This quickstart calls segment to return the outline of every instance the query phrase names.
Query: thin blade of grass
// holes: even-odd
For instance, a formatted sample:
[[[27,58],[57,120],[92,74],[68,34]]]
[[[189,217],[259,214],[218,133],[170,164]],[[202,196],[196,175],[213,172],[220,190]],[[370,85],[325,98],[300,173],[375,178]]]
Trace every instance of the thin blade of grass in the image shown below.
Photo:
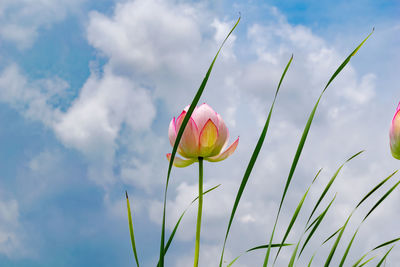
[[[365,221],[370,214],[387,198],[394,190],[400,183],[400,181],[398,182],[383,195],[373,207],[367,214],[364,218],[363,221]]]
[[[294,213],[286,231],[282,240],[281,243],[282,244],[285,242],[296,220],[301,209],[305,199],[310,189],[310,187],[309,187],[306,192],[303,196],[298,205]],[[281,249],[279,249],[275,257],[274,262],[275,263],[279,254]],[[297,245],[296,248],[297,250]],[[293,261],[294,263],[294,260]]]
[[[365,254],[359,259],[359,260],[352,265],[352,267],[357,267],[361,262],[368,254],[369,252]]]
[[[349,221],[353,214],[354,213],[351,213],[343,226],[336,239],[335,243],[334,243],[330,252],[324,265],[324,267],[328,267],[329,266],[335,252],[343,234],[346,227]]]
[[[397,170],[384,179],[377,185],[365,195],[362,199],[357,205],[354,209],[353,212],[367,199],[383,185],[392,177],[397,173]],[[361,222],[357,229],[348,245],[344,254],[341,260],[339,267],[342,267],[346,259],[354,240],[356,235],[359,230],[359,229],[361,226],[362,222]]]
[[[357,267],[360,267],[367,265],[366,264],[375,258],[377,257],[375,256],[373,257],[372,257],[364,262]]]
[[[132,247],[136,263],[138,267],[139,267],[139,261],[138,259],[136,247],[134,235],[133,225],[131,212],[129,200],[127,191],[125,191],[126,195],[127,208],[128,216],[129,227],[131,240]]]
[[[196,197],[196,198],[192,200],[192,201],[189,205],[182,213],[174,227],[173,231],[172,231],[170,236],[165,246],[164,250],[164,254],[166,254],[173,239],[179,226],[182,219],[185,214],[190,207],[194,202],[198,200],[199,196]],[[203,192],[203,196],[204,195],[217,188],[222,184],[219,184]],[[158,261],[157,266],[159,267],[159,263]]]
[[[292,55],[285,68],[281,77],[277,88],[275,94],[272,104],[270,108],[268,116],[261,134],[257,143],[245,172],[245,173],[238,191],[236,197],[232,210],[227,229],[223,245],[219,266],[222,267],[225,246],[234,217],[242,195],[247,183],[253,168],[263,144],[267,133],[272,113],[277,96],[283,80],[290,65],[293,59],[293,55]]]
[[[327,212],[331,206],[336,197],[336,194],[334,197],[323,212],[322,212],[314,226],[307,237],[306,240],[303,245],[300,251],[298,258],[300,258],[301,255],[306,246],[313,235],[317,229],[324,218]]]
[[[304,195],[303,196],[298,205],[293,215],[285,234],[281,242],[281,244],[283,244],[288,236],[296,220],[301,209],[305,199],[311,187],[314,183],[321,172],[322,171],[322,167],[317,173],[314,178],[311,184]],[[294,260],[296,255],[299,244],[301,240],[301,238],[295,249],[295,253],[293,261],[293,265],[294,264]],[[274,265],[280,252],[281,248],[279,248],[274,260]]]
[[[163,213],[161,235],[160,248],[160,252],[159,257],[160,267],[164,267],[164,258],[165,236],[166,206],[167,194],[170,176],[174,160],[180,140],[181,140],[184,130],[202,94],[207,83],[215,62],[224,44],[238,24],[240,20],[240,16],[237,21],[224,40],[219,48],[197,92],[191,103],[189,108],[184,118],[181,126],[179,130],[174,144],[169,163],[166,182],[164,193],[163,208]]]
[[[351,161],[351,160],[359,155],[365,151],[363,150],[362,150],[352,156],[348,159],[339,167],[330,180],[326,186],[317,202],[312,211],[307,221],[306,226],[309,223],[312,217],[320,204],[329,190],[341,170],[347,162]]]
[[[296,246],[293,252],[289,262],[288,267],[293,267],[294,265],[297,253],[300,243],[301,240],[300,239]]]
[[[314,253],[309,262],[308,267],[310,267],[314,258],[316,254],[317,253]]]
[[[228,267],[232,266],[238,259],[246,253],[250,252],[255,250],[264,249],[268,247],[268,245],[262,245],[260,246],[254,247],[250,249],[249,249],[244,253],[243,253],[235,258],[235,259],[230,262],[227,266]],[[282,248],[280,247],[290,246],[294,244],[290,244],[286,243],[284,244],[272,244],[273,249],[274,248],[277,247]]]
[[[278,220],[282,205],[296,168],[306,140],[314,117],[316,111],[319,103],[324,93],[330,84],[341,71],[348,63],[350,61],[351,57],[355,55],[360,48],[366,41],[371,35],[373,30],[352,52],[342,63],[334,73],[331,77],[323,90],[320,95],[308,119],[301,138],[293,160],[287,180],[285,186],[275,221],[273,229],[271,235],[269,243],[272,243],[273,238]],[[267,267],[270,253],[270,249],[268,249],[265,256],[263,267]]]
[[[246,252],[254,251],[255,250],[268,248],[269,244],[265,244],[267,245],[262,245],[255,247],[252,248],[247,250]],[[292,246],[294,244],[289,243],[286,243],[282,244],[271,244],[272,249],[273,248],[280,247]]]
[[[338,232],[342,230],[342,227],[341,227],[337,230],[323,242],[322,245],[324,245],[326,243],[335,236]]]
[[[396,245],[393,245],[386,253],[382,259],[378,262],[377,267],[379,267],[383,264],[386,259],[388,255],[394,247]]]
[[[368,193],[365,196],[357,205],[356,208],[357,208],[370,196],[376,191],[383,185],[392,177],[399,171],[397,170],[391,174],[383,180]]]
[[[373,251],[386,246],[396,242],[400,240],[400,238],[396,238],[396,239],[391,240],[381,244],[381,245],[378,246],[371,250],[372,251]]]
[[[340,262],[339,267],[342,267],[343,266],[348,254],[356,236],[359,230],[359,229],[358,227],[351,239],[348,245],[342,258]]]

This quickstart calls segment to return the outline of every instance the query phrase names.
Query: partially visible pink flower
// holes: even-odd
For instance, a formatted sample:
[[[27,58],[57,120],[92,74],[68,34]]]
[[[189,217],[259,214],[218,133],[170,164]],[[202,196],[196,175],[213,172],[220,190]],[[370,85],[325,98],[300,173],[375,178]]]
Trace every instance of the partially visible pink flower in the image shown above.
[[[393,157],[400,160],[400,101],[399,104],[397,108],[391,124],[389,136],[390,136],[390,146]]]
[[[221,116],[217,113],[208,105],[204,103],[203,104],[195,108],[182,136],[177,152],[186,159],[175,157],[173,165],[177,167],[186,167],[197,161],[199,157],[201,157],[208,161],[215,162],[222,161],[231,155],[235,150],[239,141],[239,136],[224,152],[220,153],[226,146],[228,142],[229,134],[228,130]],[[169,139],[172,147],[174,145],[178,132],[189,107],[188,105],[177,118],[178,119],[173,118],[170,123],[169,128]],[[168,160],[170,160],[171,155],[169,152],[167,155]]]

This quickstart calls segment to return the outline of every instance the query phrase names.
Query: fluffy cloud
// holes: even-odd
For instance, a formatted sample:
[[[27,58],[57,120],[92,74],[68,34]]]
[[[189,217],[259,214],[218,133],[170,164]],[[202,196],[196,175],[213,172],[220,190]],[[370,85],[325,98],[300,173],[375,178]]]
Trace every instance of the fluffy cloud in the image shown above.
[[[58,89],[56,94],[43,90],[43,84],[33,87],[21,74],[16,66],[9,66],[0,77],[0,88],[15,88],[1,93],[1,99],[30,117],[40,120],[53,129],[60,141],[66,146],[80,151],[87,158],[90,178],[111,191],[116,181],[139,188],[135,202],[141,205],[138,218],[148,215],[155,223],[160,223],[161,194],[167,165],[164,154],[171,150],[166,135],[169,119],[190,101],[221,41],[234,22],[219,18],[203,5],[169,1],[137,0],[117,4],[114,13],[108,16],[95,11],[90,13],[87,31],[88,41],[107,61],[100,71],[94,70],[67,111],[61,111],[49,103],[53,96],[62,94]],[[232,36],[218,59],[203,97],[226,119],[232,138],[241,133],[239,148],[227,162],[206,165],[206,183],[208,187],[222,183],[220,188],[206,196],[203,233],[202,263],[210,267],[216,263],[232,203],[249,158],[265,120],[268,107],[284,66],[293,52],[295,57],[282,87],[271,122],[269,133],[238,210],[228,242],[227,255],[228,260],[249,248],[266,242],[289,167],[309,112],[330,76],[355,45],[350,45],[347,51],[341,51],[303,25],[291,25],[276,9],[271,7],[268,20],[250,24],[244,29],[246,46],[237,44],[238,36]],[[390,172],[394,165],[387,150],[387,122],[381,119],[390,116],[392,111],[375,102],[378,76],[373,73],[360,73],[349,64],[328,90],[321,102],[288,196],[280,222],[285,226],[290,219],[290,213],[320,166],[325,168],[321,179],[310,193],[310,199],[315,201],[326,182],[345,158],[364,148],[372,152],[348,164],[331,192],[339,192],[337,209],[332,214],[322,232],[330,233],[338,228],[356,202],[377,180]],[[193,166],[183,170],[174,168],[171,182],[167,221],[170,230],[185,207],[196,195],[196,170]],[[193,210],[186,215],[177,237],[183,244],[193,239],[195,216]],[[354,250],[360,253],[381,237],[372,231],[382,223],[375,220],[363,229],[371,230],[362,236],[362,244]],[[258,265],[263,256],[243,257],[247,265]],[[106,195],[105,201],[110,210],[120,205],[120,200],[114,202],[110,195]],[[189,259],[184,258],[176,262],[176,266],[187,266]],[[302,229],[296,226],[291,240],[296,240]],[[395,229],[395,222],[388,222],[387,229]],[[312,209],[312,202],[306,202],[305,209]],[[62,88],[63,81],[52,80]],[[351,40],[356,43],[361,40],[362,36]],[[322,236],[312,244],[318,246]],[[282,252],[283,259],[289,257],[288,253]],[[389,230],[383,237],[391,237]],[[276,235],[282,237],[282,228]],[[307,257],[315,251],[306,251]]]
[[[37,1],[23,0],[17,0],[15,1],[1,1],[0,6],[0,35],[1,39],[15,43],[21,49],[30,47],[37,38],[39,29],[50,27],[52,23],[61,21],[66,17],[68,13],[79,11],[79,7],[85,0],[69,0],[57,1],[41,0]]]
[[[6,255],[10,257],[18,255],[18,252],[23,252],[23,248],[21,242],[21,238],[19,234],[20,230],[19,221],[19,216],[18,203],[15,199],[4,201],[0,200],[0,253]]]

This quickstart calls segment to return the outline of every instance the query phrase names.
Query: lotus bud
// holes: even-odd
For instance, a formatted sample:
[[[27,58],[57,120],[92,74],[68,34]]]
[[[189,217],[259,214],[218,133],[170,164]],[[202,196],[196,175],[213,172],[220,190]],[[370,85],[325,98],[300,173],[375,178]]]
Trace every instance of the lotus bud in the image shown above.
[[[184,158],[175,157],[173,165],[177,167],[186,167],[197,161],[199,157],[211,162],[216,162],[224,160],[234,152],[239,142],[239,137],[225,150],[223,149],[227,146],[229,135],[228,130],[221,116],[217,113],[208,105],[205,103],[195,108],[186,126],[179,144],[177,152]],[[190,106],[187,106],[177,118],[174,117],[171,121],[169,127],[169,139],[172,147],[174,145],[178,132]],[[171,157],[170,152],[167,156],[169,161]]]
[[[389,136],[390,136],[390,146],[393,157],[400,160],[400,102],[397,108],[396,112],[392,120]]]

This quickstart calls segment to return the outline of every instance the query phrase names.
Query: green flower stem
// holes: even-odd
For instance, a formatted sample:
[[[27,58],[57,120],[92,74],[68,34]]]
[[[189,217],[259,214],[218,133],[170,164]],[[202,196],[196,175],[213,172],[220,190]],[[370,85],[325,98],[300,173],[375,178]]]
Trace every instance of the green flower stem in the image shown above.
[[[200,157],[198,158],[199,164],[199,190],[198,207],[198,211],[196,229],[196,237],[195,250],[194,263],[194,267],[198,267],[199,258],[200,240],[201,220],[202,215],[203,197],[203,159],[204,158]]]

